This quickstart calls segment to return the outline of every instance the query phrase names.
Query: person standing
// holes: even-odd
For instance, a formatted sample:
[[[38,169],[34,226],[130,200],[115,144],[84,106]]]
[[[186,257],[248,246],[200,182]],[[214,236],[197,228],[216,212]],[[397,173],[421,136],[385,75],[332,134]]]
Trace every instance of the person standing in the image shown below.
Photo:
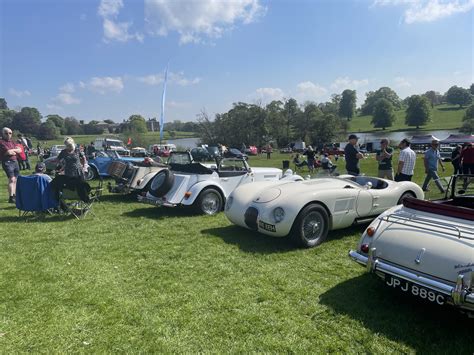
[[[29,146],[28,141],[22,134],[18,134],[18,140],[16,141],[22,145],[23,151],[22,162],[20,162],[20,167],[24,166],[23,167],[24,170],[30,170],[31,168],[29,160],[29,151],[30,147]]]
[[[266,148],[266,151],[267,159],[271,159],[271,156],[273,148],[272,148],[271,144],[268,144]]]
[[[5,126],[2,130],[2,138],[0,141],[0,158],[2,162],[2,167],[8,179],[8,185],[9,203],[15,203],[16,189],[16,181],[19,174],[19,168],[17,160],[17,156],[20,152],[20,150],[12,139],[12,130]]]
[[[474,175],[474,147],[473,143],[467,143],[467,144],[466,148],[461,152],[460,162],[461,160],[462,170],[463,174],[470,174]]]
[[[346,169],[348,174],[351,175],[356,176],[360,175],[359,160],[363,159],[363,155],[360,153],[359,148],[357,144],[359,138],[355,134],[351,134],[348,138],[348,142],[344,149],[346,164]]]
[[[433,179],[441,193],[446,192],[442,184],[441,184],[439,176],[437,172],[438,168],[438,161],[441,166],[443,173],[445,170],[438,148],[439,146],[439,141],[433,140],[429,149],[425,152],[424,156],[424,160],[425,170],[426,176],[422,187],[423,191],[429,191],[428,186],[431,179]]]
[[[397,172],[395,177],[395,181],[399,182],[400,181],[411,181],[413,176],[416,162],[416,154],[410,147],[411,142],[405,138],[399,143],[400,153],[397,168]]]
[[[385,138],[380,141],[381,149],[376,151],[376,159],[378,162],[378,178],[385,178],[393,181],[392,157],[393,153],[393,149],[389,145],[389,140]]]
[[[461,153],[462,147],[461,145],[457,145],[455,149],[452,153],[451,158],[451,163],[453,166],[453,174],[456,175],[460,173],[461,173],[461,164],[460,166],[461,160]]]
[[[313,173],[315,167],[316,153],[312,147],[311,144],[304,153],[307,157],[307,163],[310,173]]]

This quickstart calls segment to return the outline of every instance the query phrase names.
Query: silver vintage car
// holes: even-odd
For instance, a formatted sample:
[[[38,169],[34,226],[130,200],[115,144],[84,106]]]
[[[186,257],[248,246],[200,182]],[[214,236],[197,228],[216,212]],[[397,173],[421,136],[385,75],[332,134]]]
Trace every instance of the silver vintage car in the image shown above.
[[[458,175],[452,177],[445,198],[439,200],[427,201],[408,198],[404,200],[403,204],[388,210],[371,223],[362,236],[356,250],[351,250],[348,255],[356,262],[366,267],[367,272],[374,273],[385,281],[386,286],[439,305],[450,304],[474,317],[474,175]]]

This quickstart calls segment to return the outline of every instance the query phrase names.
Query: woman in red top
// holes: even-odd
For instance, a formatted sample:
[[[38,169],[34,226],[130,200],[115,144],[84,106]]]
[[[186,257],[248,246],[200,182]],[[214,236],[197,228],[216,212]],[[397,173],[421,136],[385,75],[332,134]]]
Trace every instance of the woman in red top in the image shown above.
[[[16,179],[19,174],[19,169],[16,155],[20,153],[20,149],[16,147],[15,143],[12,139],[12,130],[5,126],[2,130],[2,138],[0,141],[0,157],[2,164],[3,169],[5,172],[8,179],[8,183],[9,203],[15,203],[16,183]]]
[[[474,147],[473,143],[468,143],[466,144],[466,148],[462,150],[460,158],[463,174],[470,174],[474,175]]]

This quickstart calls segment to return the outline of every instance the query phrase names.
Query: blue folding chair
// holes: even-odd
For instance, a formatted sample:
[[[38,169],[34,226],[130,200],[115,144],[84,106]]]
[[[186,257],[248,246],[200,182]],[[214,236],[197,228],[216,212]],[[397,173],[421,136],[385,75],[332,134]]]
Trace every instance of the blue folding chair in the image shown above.
[[[16,191],[16,206],[19,211],[19,216],[26,216],[29,214],[36,215],[41,215],[47,213],[52,213],[52,211],[58,207],[58,202],[53,197],[48,179],[42,175],[31,175],[29,176],[20,176],[17,178]]]

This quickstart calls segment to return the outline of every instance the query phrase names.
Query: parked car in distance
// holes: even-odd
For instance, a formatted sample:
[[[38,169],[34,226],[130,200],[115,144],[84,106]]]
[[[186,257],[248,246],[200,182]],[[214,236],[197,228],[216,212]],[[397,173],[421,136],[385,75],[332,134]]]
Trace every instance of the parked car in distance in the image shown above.
[[[54,157],[58,155],[64,148],[65,150],[65,145],[54,145],[50,148],[49,153],[50,151],[49,157]]]
[[[252,155],[254,156],[258,155],[258,149],[257,147],[252,145],[252,146],[247,147],[244,152],[244,153],[248,155]]]
[[[148,153],[146,149],[141,147],[135,147],[130,150],[130,155],[133,157],[144,157],[148,156]]]
[[[146,196],[138,196],[138,201],[158,206],[173,207],[180,206],[193,206],[199,213],[211,215],[215,214],[222,210],[227,196],[238,186],[253,183],[257,181],[279,180],[282,176],[282,170],[274,168],[250,168],[246,160],[237,158],[224,158],[212,164],[205,165],[193,161],[190,153],[182,153],[178,154],[172,154],[168,163],[171,169],[160,171],[151,182],[150,188]]]
[[[224,157],[227,158],[238,158],[247,160],[248,158],[248,156],[239,150],[235,148],[228,148],[224,153]]]
[[[123,157],[119,155],[116,151],[99,151],[94,154],[94,158],[88,160],[89,168],[85,176],[86,180],[91,180],[96,178],[100,176],[103,177],[109,177],[108,170],[111,163],[115,161],[119,161],[135,163],[143,161],[143,158]],[[55,170],[59,162],[56,155],[56,157],[50,157],[43,162],[45,163],[47,172],[50,173]]]
[[[280,153],[287,154],[289,154],[293,152],[293,149],[289,146],[287,147],[283,147],[285,148],[280,149]]]
[[[130,156],[130,151],[129,149],[125,147],[124,143],[120,140],[115,138],[99,137],[97,138],[96,138],[94,142],[94,146],[96,151],[114,151],[118,152],[121,156]]]
[[[382,212],[398,204],[407,197],[423,198],[424,194],[421,188],[413,182],[395,182],[374,177],[342,175],[338,177],[315,178],[311,180],[287,182],[279,181],[257,183],[240,186],[230,194],[225,207],[225,214],[231,222],[242,227],[275,237],[284,237],[288,236],[298,245],[304,247],[313,247],[319,245],[327,238],[329,231],[348,227],[355,224],[367,223],[371,221]]]
[[[402,205],[389,209],[372,222],[363,234],[356,249],[349,252],[350,258],[366,268],[367,272],[375,274],[384,280],[386,286],[396,290],[438,305],[450,304],[474,317],[474,175],[458,175],[451,178],[445,197],[441,200],[427,201],[411,199],[405,199]]]
[[[439,148],[439,152],[442,160],[447,162],[451,161],[453,151],[457,148],[448,146],[444,146]]]

